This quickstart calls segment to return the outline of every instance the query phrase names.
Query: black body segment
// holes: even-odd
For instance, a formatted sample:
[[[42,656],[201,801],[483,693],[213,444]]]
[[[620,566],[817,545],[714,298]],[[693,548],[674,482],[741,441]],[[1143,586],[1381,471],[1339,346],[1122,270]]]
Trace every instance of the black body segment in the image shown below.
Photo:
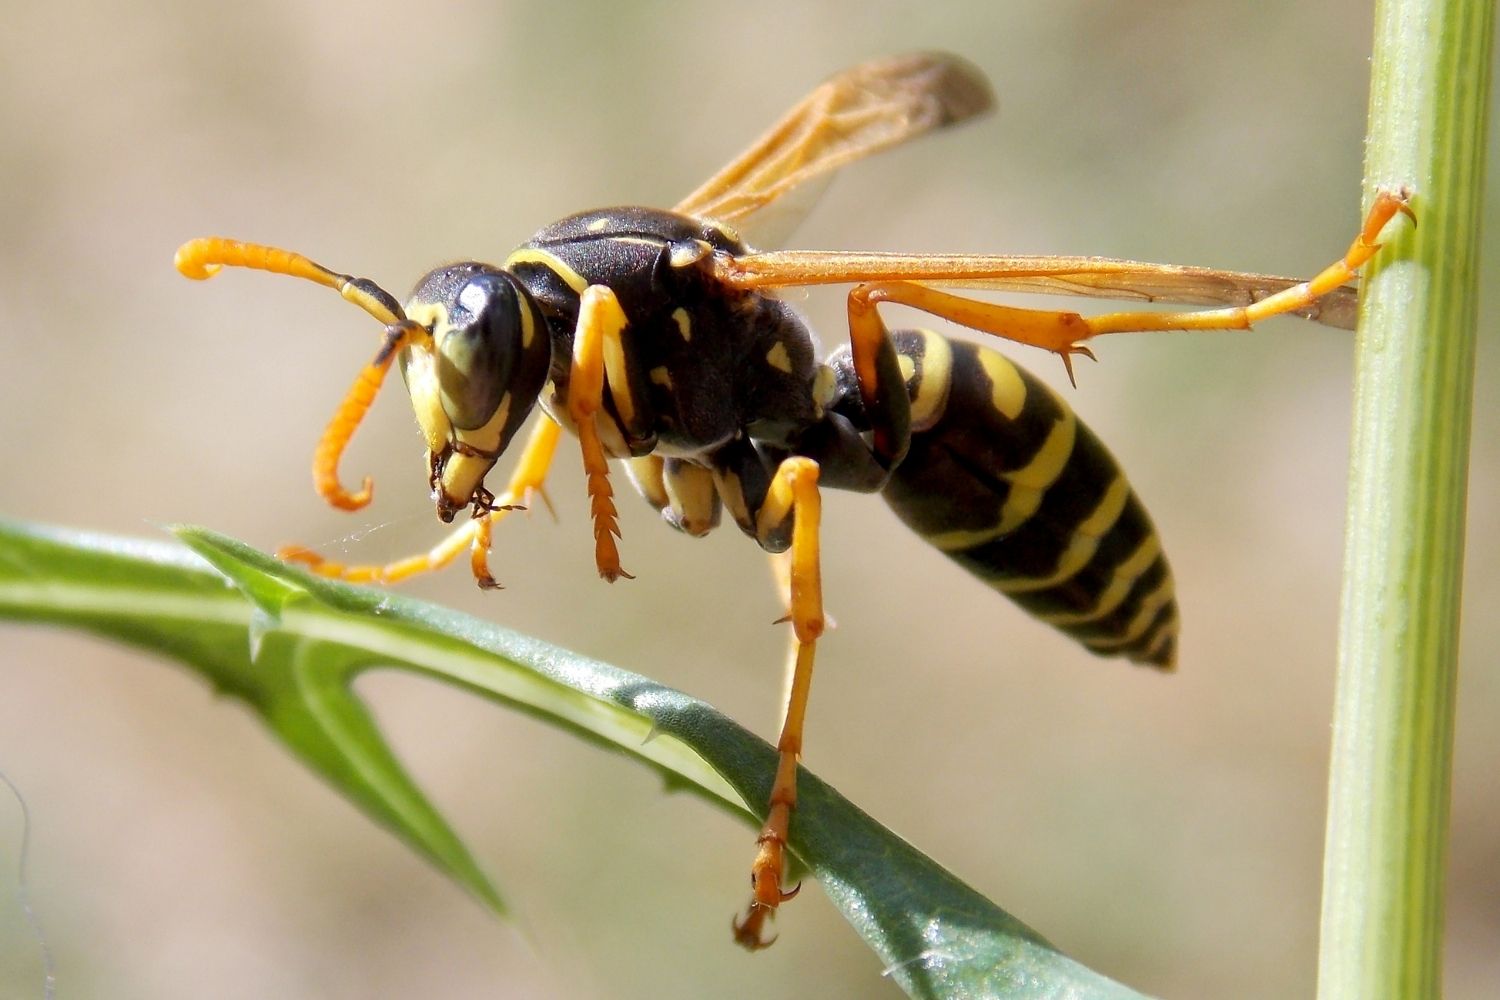
[[[774,441],[816,419],[810,388],[816,365],[809,333],[791,309],[774,297],[722,288],[704,263],[711,255],[749,252],[737,238],[715,224],[664,211],[625,206],[582,213],[543,229],[510,256],[505,267],[525,283],[547,317],[553,340],[552,397],[541,400],[556,420],[565,401],[579,297],[588,285],[603,285],[614,291],[629,322],[623,335],[628,383],[636,419],[623,421],[617,399],[606,398],[605,410],[620,429],[627,454],[698,455],[748,429],[758,438]],[[626,456],[607,437],[605,443],[619,458]]]
[[[1051,389],[992,350],[924,331],[900,331],[893,334],[912,404],[914,429],[905,458],[892,469],[882,495],[906,524],[953,560],[1040,619],[1054,625],[1100,655],[1118,655],[1167,669],[1174,664],[1178,621],[1171,574],[1150,519],[1112,455]],[[831,361],[844,382],[850,374],[848,353],[840,352]],[[846,393],[839,408],[858,420],[858,410]]]

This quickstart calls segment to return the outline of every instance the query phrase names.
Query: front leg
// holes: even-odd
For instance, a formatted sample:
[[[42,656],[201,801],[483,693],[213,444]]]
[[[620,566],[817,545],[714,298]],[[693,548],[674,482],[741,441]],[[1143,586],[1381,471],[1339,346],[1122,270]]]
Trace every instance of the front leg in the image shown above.
[[[283,546],[277,550],[278,558],[303,566],[317,575],[359,583],[370,582],[393,584],[414,576],[440,570],[451,563],[466,550],[470,550],[472,571],[477,584],[486,590],[498,587],[488,568],[492,525],[513,510],[523,509],[537,496],[551,509],[543,486],[562,430],[553,420],[543,417],[537,421],[505,491],[491,502],[474,506],[473,515],[428,552],[384,564],[344,564],[322,556],[312,549],[298,545]]]
[[[567,409],[580,441],[594,530],[596,566],[602,578],[612,582],[621,577],[632,578],[621,566],[615,540],[620,535],[607,461],[595,420],[603,407],[604,386],[608,383],[612,398],[627,424],[636,422],[637,403],[629,388],[621,334],[628,321],[612,289],[595,284],[586,288],[580,297],[580,308],[573,341],[573,355],[568,387]]]

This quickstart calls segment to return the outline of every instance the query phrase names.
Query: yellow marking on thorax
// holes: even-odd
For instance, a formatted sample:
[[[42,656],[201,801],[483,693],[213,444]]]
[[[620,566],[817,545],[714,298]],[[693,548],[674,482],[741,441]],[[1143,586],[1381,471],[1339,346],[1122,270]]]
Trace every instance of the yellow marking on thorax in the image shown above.
[[[726,224],[710,219],[702,220],[706,227],[715,231],[724,237],[725,241],[738,244],[743,244],[743,241],[738,231],[734,228]]]
[[[513,252],[506,260],[503,266],[508,269],[518,265],[535,265],[543,267],[551,271],[577,294],[582,295],[589,283],[570,266],[560,258],[548,251],[538,248],[520,248]]]
[[[673,383],[667,366],[659,366],[650,370],[648,374],[651,382],[658,385],[662,386],[670,391],[673,389]]]
[[[685,308],[679,307],[673,311],[672,316],[679,330],[684,342],[690,342],[692,338],[692,332],[691,317]]]
[[[766,354],[765,359],[770,366],[787,374],[792,374],[792,364],[785,343],[779,340]]]
[[[598,232],[609,226],[612,221],[608,216],[604,216],[597,219],[587,225],[586,229],[591,232]]]

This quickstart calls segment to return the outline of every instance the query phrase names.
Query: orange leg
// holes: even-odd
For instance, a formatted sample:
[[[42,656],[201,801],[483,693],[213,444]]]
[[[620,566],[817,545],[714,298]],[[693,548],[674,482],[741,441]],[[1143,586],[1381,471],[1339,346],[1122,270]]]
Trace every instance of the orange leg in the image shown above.
[[[983,332],[1060,354],[1072,380],[1071,354],[1093,355],[1082,342],[1105,333],[1185,330],[1246,329],[1260,320],[1301,309],[1352,279],[1381,246],[1377,236],[1398,212],[1414,219],[1405,194],[1381,191],[1345,256],[1311,279],[1246,306],[1190,311],[1129,311],[1086,317],[1074,312],[1025,309],[983,302],[906,281],[877,281],[863,284],[850,291],[848,309],[858,374],[866,393],[876,384],[872,350],[866,350],[861,363],[860,341],[869,347],[875,337],[886,335],[884,326],[874,312],[880,302],[901,303]]]
[[[601,576],[611,582],[621,577],[632,578],[621,566],[615,539],[620,535],[607,461],[595,421],[603,403],[603,393],[607,372],[616,371],[622,363],[623,353],[620,335],[628,322],[613,291],[606,286],[587,287],[580,298],[580,309],[574,337],[572,365],[568,388],[568,411],[579,437],[591,506],[595,544],[596,565]],[[628,391],[614,393],[617,399],[629,399]],[[610,378],[611,390],[616,388],[616,378]]]
[[[813,671],[816,643],[826,626],[822,606],[819,539],[821,508],[817,463],[806,457],[791,457],[781,463],[756,518],[758,534],[766,534],[794,516],[790,571],[790,619],[797,644],[796,657],[783,725],[778,743],[779,761],[751,875],[753,895],[745,916],[734,923],[735,940],[752,951],[772,943],[762,937],[766,922],[773,917],[779,904],[795,896],[800,886],[784,892],[781,887],[791,815],[795,808],[797,767],[802,748],[804,724]]]
[[[489,508],[476,510],[475,517],[455,529],[441,542],[425,553],[385,564],[345,564],[328,559],[305,547],[285,546],[277,551],[278,558],[304,566],[318,575],[356,582],[394,583],[423,573],[437,571],[452,563],[466,549],[471,551],[471,566],[477,582],[485,588],[497,586],[487,568],[492,525],[537,495],[549,506],[544,489],[544,481],[555,453],[560,434],[560,426],[543,416],[536,424],[506,489]]]

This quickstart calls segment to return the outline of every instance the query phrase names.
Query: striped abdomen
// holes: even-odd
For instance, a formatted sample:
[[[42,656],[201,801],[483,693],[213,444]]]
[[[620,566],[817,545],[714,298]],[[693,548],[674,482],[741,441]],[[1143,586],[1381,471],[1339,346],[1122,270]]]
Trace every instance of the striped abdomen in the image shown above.
[[[911,450],[894,471],[883,495],[902,520],[943,552],[1036,617],[1062,630],[1099,655],[1118,655],[1167,669],[1174,665],[1178,620],[1172,577],[1152,522],[1115,460],[1061,398],[1049,388],[993,351],[926,331],[900,331],[894,337],[912,401]]]

